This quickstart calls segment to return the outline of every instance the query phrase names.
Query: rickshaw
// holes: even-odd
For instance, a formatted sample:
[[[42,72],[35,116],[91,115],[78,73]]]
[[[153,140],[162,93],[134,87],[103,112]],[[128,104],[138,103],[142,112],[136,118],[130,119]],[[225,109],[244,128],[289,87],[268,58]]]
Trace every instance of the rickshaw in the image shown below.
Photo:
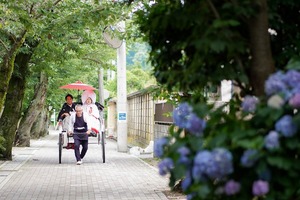
[[[74,145],[73,136],[68,134],[68,133],[61,128],[60,129],[58,142],[59,154],[59,164],[61,164],[62,160],[62,153],[63,149],[68,149],[66,150],[73,149],[74,149]],[[99,145],[101,145],[102,155],[102,160],[104,164],[105,162],[105,131],[104,127],[100,127],[99,130],[101,131],[95,130],[97,129],[92,129],[92,131],[89,137],[97,137],[98,146]],[[99,112],[102,112],[103,109],[103,106],[100,104],[96,102]],[[100,126],[104,126],[103,120],[102,113],[101,114],[99,119],[100,123]]]
[[[99,103],[95,102],[99,112],[100,112],[100,116],[99,120],[100,122],[100,126],[104,126],[99,128],[100,131],[95,130],[92,130],[92,134],[89,135],[89,137],[97,137],[98,145],[102,144],[101,145],[102,155],[102,160],[104,164],[105,162],[105,134],[103,114],[102,112],[104,107]],[[74,149],[74,141],[72,141],[73,136],[68,135],[66,131],[64,131],[61,129],[59,133],[58,145],[59,151],[59,164],[61,164],[62,156],[62,151],[64,148],[67,149]],[[85,84],[80,81],[76,81],[75,83],[68,84],[60,87],[61,89],[65,89],[78,90],[78,101],[79,101],[80,94],[79,96],[79,90],[95,90],[97,89],[91,86],[92,85]]]

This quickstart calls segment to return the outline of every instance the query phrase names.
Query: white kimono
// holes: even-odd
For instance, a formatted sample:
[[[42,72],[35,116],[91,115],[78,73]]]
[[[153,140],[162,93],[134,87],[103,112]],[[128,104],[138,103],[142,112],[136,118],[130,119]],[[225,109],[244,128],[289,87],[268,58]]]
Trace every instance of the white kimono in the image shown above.
[[[83,111],[87,113],[89,115],[89,119],[88,119],[91,126],[91,128],[96,129],[99,133],[100,129],[100,122],[99,120],[100,116],[99,111],[96,105],[92,103],[93,104],[83,104],[82,109],[83,107]]]

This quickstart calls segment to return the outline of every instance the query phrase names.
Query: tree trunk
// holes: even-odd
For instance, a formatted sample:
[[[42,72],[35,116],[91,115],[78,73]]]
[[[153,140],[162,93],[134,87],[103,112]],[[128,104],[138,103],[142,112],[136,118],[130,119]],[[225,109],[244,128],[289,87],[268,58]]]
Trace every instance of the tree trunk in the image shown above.
[[[250,78],[250,83],[252,87],[254,95],[260,96],[264,94],[264,84],[269,75],[275,71],[275,69],[271,51],[270,36],[268,32],[269,25],[268,22],[268,11],[267,0],[258,0],[259,10],[258,14],[253,18],[250,19],[248,24],[249,28],[251,46],[250,47],[252,57],[249,76]]]
[[[29,54],[25,54],[21,52],[17,54],[14,60],[14,68],[13,66],[14,71],[12,75],[10,80],[5,102],[3,113],[1,117],[0,124],[0,135],[4,137],[5,141],[3,145],[4,149],[0,149],[0,160],[12,160],[12,150],[13,142],[15,141],[16,131],[18,127],[20,121],[22,108],[22,104],[25,92],[26,78],[29,72],[28,68],[28,64],[30,60],[34,50],[38,43],[33,44],[31,50]]]
[[[48,118],[48,114],[47,116],[48,111],[46,106],[45,105],[42,111],[38,117],[36,121],[33,125],[31,131],[31,138],[35,138],[37,139],[41,137],[43,137],[49,134],[48,129],[49,123]]]
[[[7,92],[4,110],[0,122],[0,134],[6,139],[3,145],[5,148],[5,150],[0,150],[1,160],[12,160],[12,148],[15,137],[16,132],[20,117],[21,117],[22,103],[24,97],[25,89],[25,80],[27,72],[28,67],[22,64],[19,68],[15,69],[10,81],[9,87]],[[20,60],[20,62],[24,60],[20,58],[20,54],[16,57]]]
[[[17,144],[20,146],[30,146],[30,132],[33,125],[37,119],[37,118],[43,110],[45,106],[46,100],[46,95],[47,89],[48,79],[45,73],[41,72],[40,77],[40,81],[35,90],[35,92],[33,98],[29,107],[21,121],[20,124],[17,134],[18,138],[18,140]]]
[[[0,75],[1,73],[0,80],[0,120],[4,110],[4,106],[10,81],[12,74],[14,70],[14,62],[18,51],[24,42],[25,40],[26,31],[24,31],[21,35],[21,37],[16,40],[13,44],[11,48],[10,48],[2,59],[3,59],[2,65],[0,67]]]

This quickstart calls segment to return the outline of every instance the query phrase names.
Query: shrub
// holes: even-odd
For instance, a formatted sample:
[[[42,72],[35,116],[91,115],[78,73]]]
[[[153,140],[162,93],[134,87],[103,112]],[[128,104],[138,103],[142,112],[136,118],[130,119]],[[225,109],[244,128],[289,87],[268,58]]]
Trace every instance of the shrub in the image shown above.
[[[180,179],[183,190],[189,199],[239,199],[276,199],[291,200],[300,199],[300,162],[299,158],[300,150],[300,115],[298,111],[300,107],[300,73],[294,69],[286,72],[281,71],[271,75],[265,83],[265,97],[246,96],[242,101],[236,96],[227,104],[218,108],[206,104],[181,102],[173,113],[174,124],[170,129],[170,133],[168,137],[161,138],[157,141],[154,149],[156,155],[163,159],[159,165],[161,175],[170,174],[170,186],[173,187]],[[228,112],[224,112],[226,106],[230,108]]]

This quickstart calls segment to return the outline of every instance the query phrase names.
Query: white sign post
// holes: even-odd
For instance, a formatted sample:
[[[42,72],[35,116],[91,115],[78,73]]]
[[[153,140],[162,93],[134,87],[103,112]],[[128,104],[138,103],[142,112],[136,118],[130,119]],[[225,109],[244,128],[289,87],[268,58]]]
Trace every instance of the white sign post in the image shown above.
[[[117,49],[117,111],[118,115],[117,126],[117,150],[120,152],[127,152],[127,92],[126,69],[126,45],[125,40],[121,40],[113,36],[112,33],[116,30],[120,32],[125,32],[125,21],[121,21],[117,26],[108,26],[104,29],[103,34],[104,39],[107,43],[109,45],[113,48]]]
[[[127,92],[126,71],[126,44],[124,40],[121,46],[117,49],[117,111],[118,115],[117,126],[117,148],[119,152],[127,152]],[[125,22],[121,22],[123,23],[120,23],[121,28],[125,29]]]

